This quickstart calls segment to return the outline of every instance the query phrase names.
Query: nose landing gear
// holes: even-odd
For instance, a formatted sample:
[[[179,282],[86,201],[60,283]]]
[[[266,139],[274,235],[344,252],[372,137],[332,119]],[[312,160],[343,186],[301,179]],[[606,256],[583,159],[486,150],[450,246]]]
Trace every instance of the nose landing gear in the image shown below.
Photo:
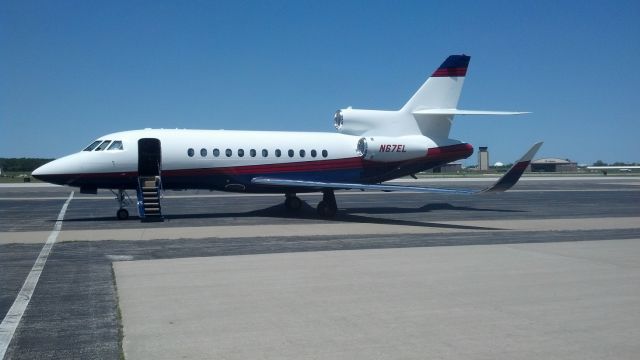
[[[119,208],[116,213],[116,217],[120,220],[127,220],[129,217],[129,211],[125,207],[131,205],[131,199],[124,189],[119,189],[117,193],[111,190],[114,194],[119,204]]]

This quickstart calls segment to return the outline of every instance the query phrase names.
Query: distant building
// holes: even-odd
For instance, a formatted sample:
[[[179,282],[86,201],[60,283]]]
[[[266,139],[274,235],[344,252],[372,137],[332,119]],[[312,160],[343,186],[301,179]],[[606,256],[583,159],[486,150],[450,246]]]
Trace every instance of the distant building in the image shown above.
[[[460,163],[450,163],[431,169],[431,172],[436,173],[456,173],[462,170],[462,164]]]
[[[530,168],[532,172],[573,172],[577,171],[577,163],[571,161],[567,159],[553,158],[543,158],[531,162]]]

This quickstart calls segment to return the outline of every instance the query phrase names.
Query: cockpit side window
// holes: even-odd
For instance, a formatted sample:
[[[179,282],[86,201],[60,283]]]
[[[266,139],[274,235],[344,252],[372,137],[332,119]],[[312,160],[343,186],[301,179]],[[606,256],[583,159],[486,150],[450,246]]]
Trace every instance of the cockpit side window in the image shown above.
[[[84,149],[83,151],[91,151],[95,149],[102,141],[103,140],[96,140]]]
[[[106,149],[109,150],[123,150],[123,146],[122,141],[113,141],[113,143]]]
[[[111,140],[106,140],[96,148],[95,151],[101,151],[105,149],[111,142]]]

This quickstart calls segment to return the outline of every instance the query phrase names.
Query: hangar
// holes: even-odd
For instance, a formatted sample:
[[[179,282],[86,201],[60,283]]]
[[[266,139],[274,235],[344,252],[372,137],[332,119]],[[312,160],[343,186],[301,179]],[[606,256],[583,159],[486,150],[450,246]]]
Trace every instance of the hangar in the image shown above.
[[[577,163],[571,161],[567,159],[553,158],[545,158],[532,161],[530,165],[531,172],[573,172],[577,171]]]

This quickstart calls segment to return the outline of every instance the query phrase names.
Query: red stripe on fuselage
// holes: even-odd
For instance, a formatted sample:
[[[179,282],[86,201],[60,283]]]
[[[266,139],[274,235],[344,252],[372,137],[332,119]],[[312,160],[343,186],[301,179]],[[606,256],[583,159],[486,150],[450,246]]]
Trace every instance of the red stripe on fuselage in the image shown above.
[[[166,170],[162,173],[173,176],[183,176],[205,174],[240,175],[251,174],[267,174],[287,172],[331,171],[332,170],[339,170],[350,169],[362,167],[362,159],[358,157],[352,158],[329,160],[323,160],[300,162],[277,164],[267,164],[227,167],[207,168],[172,170]]]

